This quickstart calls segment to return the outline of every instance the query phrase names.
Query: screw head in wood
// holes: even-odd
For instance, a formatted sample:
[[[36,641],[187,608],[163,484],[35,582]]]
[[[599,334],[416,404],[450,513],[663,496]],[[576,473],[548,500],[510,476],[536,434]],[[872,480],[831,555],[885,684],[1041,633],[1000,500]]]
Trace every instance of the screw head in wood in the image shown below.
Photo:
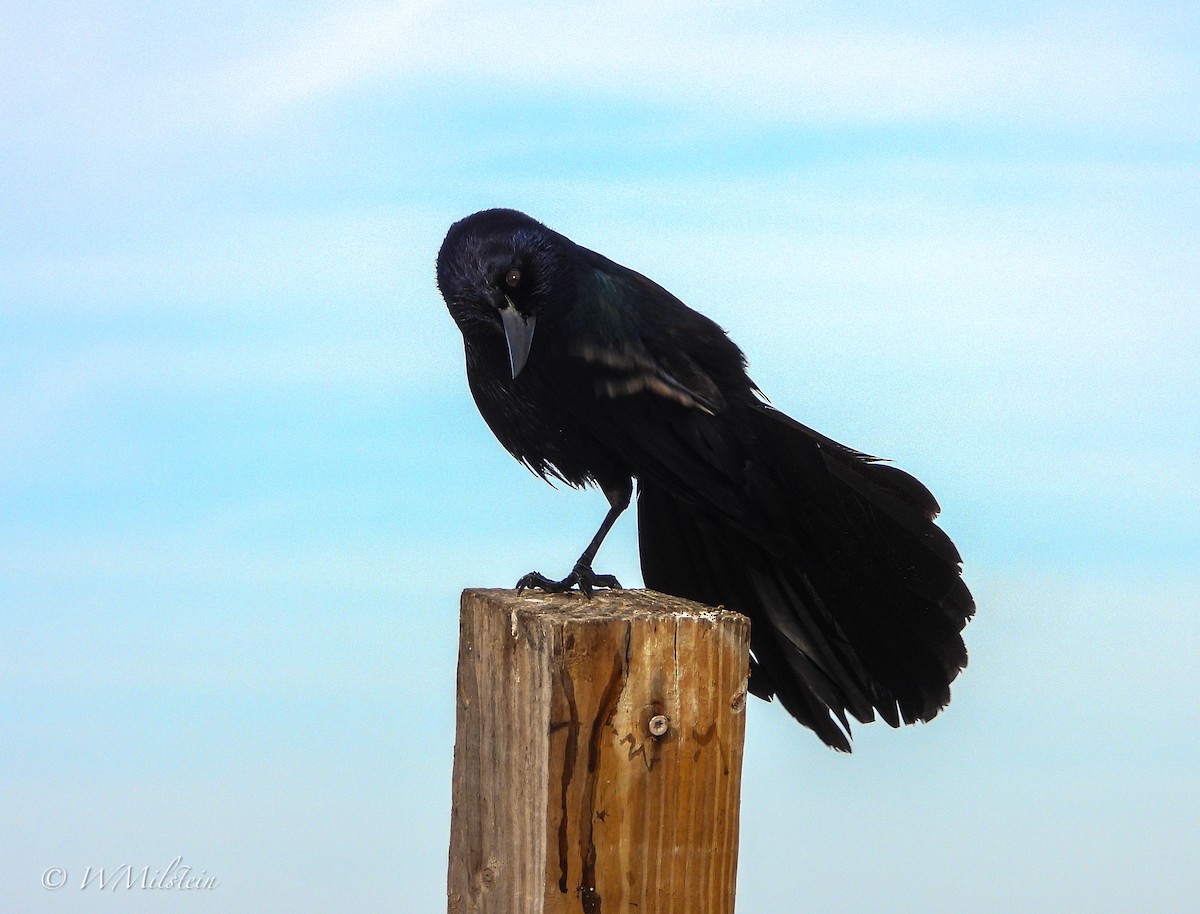
[[[648,721],[648,729],[650,734],[656,738],[660,738],[668,732],[670,722],[668,717],[664,715],[655,715]]]

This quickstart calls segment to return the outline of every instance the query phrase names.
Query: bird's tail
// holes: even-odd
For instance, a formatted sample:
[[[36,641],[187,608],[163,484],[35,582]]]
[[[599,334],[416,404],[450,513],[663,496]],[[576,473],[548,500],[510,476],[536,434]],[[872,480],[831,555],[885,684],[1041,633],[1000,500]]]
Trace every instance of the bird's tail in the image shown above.
[[[974,602],[960,575],[958,551],[933,521],[939,506],[925,487],[906,473],[830,440],[767,406],[752,409],[749,455],[741,485],[752,510],[741,518],[730,518],[685,489],[642,479],[638,499],[640,549],[645,583],[654,589],[741,611],[752,619],[751,692],[765,699],[777,696],[788,711],[835,749],[850,751],[848,714],[866,723],[877,714],[892,726],[931,719],[950,699],[950,684],[968,660],[960,632],[974,611]]]

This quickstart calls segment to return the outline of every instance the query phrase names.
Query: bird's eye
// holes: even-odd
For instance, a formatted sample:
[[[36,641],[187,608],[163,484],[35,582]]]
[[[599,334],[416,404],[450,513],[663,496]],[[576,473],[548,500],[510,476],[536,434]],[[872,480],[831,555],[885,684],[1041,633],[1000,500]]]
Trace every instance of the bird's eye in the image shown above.
[[[505,276],[505,283],[510,288],[516,288],[521,282],[522,275],[519,269],[514,268],[509,270]]]

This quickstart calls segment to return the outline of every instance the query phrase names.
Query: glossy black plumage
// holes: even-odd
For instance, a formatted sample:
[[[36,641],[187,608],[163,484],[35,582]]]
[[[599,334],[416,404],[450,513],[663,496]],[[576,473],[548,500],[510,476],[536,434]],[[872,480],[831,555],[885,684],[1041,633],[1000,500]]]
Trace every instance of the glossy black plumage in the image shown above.
[[[437,258],[437,284],[464,337],[468,382],[481,414],[504,447],[536,473],[575,485],[598,484],[613,508],[574,571],[559,585],[539,576],[522,579],[526,586],[606,586],[616,582],[590,573],[595,551],[638,480],[639,548],[647,587],[742,611],[752,619],[752,693],[764,698],[777,697],[790,713],[835,748],[849,751],[849,715],[865,723],[877,714],[893,726],[931,718],[950,700],[949,685],[968,660],[960,633],[975,609],[953,544],[932,521],[940,508],[925,486],[902,471],[824,437],[768,406],[746,373],[744,356],[720,328],[651,281],[512,210],[488,210],[452,225]]]

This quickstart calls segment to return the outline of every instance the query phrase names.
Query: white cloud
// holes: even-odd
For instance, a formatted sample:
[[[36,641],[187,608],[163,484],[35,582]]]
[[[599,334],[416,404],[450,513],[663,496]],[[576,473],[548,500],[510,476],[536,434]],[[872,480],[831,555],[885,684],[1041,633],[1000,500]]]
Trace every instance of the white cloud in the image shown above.
[[[243,117],[253,119],[341,91],[348,90],[413,67],[422,60],[422,39],[428,35],[427,14],[441,5],[435,0],[406,0],[400,3],[349,8],[324,16],[293,36],[291,41],[249,57],[228,67],[217,81],[218,88],[231,94]]]
[[[79,23],[30,14],[16,31],[14,59],[0,61],[0,74],[12,91],[0,95],[0,111],[9,126],[9,158],[52,188],[62,184],[54,169],[145,155],[146,151],[271,132],[281,118],[305,119],[316,106],[357,93],[398,93],[434,112],[480,99],[521,112],[528,106],[579,99],[671,110],[672,132],[682,123],[725,137],[748,124],[1033,126],[1058,131],[1096,130],[1190,140],[1200,134],[1200,110],[1193,104],[1200,66],[1176,41],[1179,25],[1164,13],[1156,16],[1081,8],[1068,13],[1033,9],[998,22],[880,15],[830,8],[814,13],[812,5],[768,4],[750,14],[725,4],[476,4],[438,0],[343,5],[282,26],[278,16],[258,17],[241,33],[211,25],[198,39],[192,32],[201,13],[148,19],[128,10],[101,12]]]
[[[288,41],[235,64],[217,80],[242,114],[260,117],[382,81],[415,85],[448,99],[459,91],[589,93],[685,106],[718,119],[746,116],[797,122],[902,122],[940,119],[1069,125],[1140,122],[1169,110],[1175,115],[1174,130],[1194,130],[1197,118],[1189,101],[1199,68],[1182,56],[1170,54],[1140,20],[1081,10],[983,30],[882,27],[841,17],[792,22],[781,7],[778,26],[744,25],[732,9],[687,10],[634,3],[606,4],[477,5],[433,2],[348,7],[296,31]],[[525,97],[514,95],[513,106],[525,104]]]

